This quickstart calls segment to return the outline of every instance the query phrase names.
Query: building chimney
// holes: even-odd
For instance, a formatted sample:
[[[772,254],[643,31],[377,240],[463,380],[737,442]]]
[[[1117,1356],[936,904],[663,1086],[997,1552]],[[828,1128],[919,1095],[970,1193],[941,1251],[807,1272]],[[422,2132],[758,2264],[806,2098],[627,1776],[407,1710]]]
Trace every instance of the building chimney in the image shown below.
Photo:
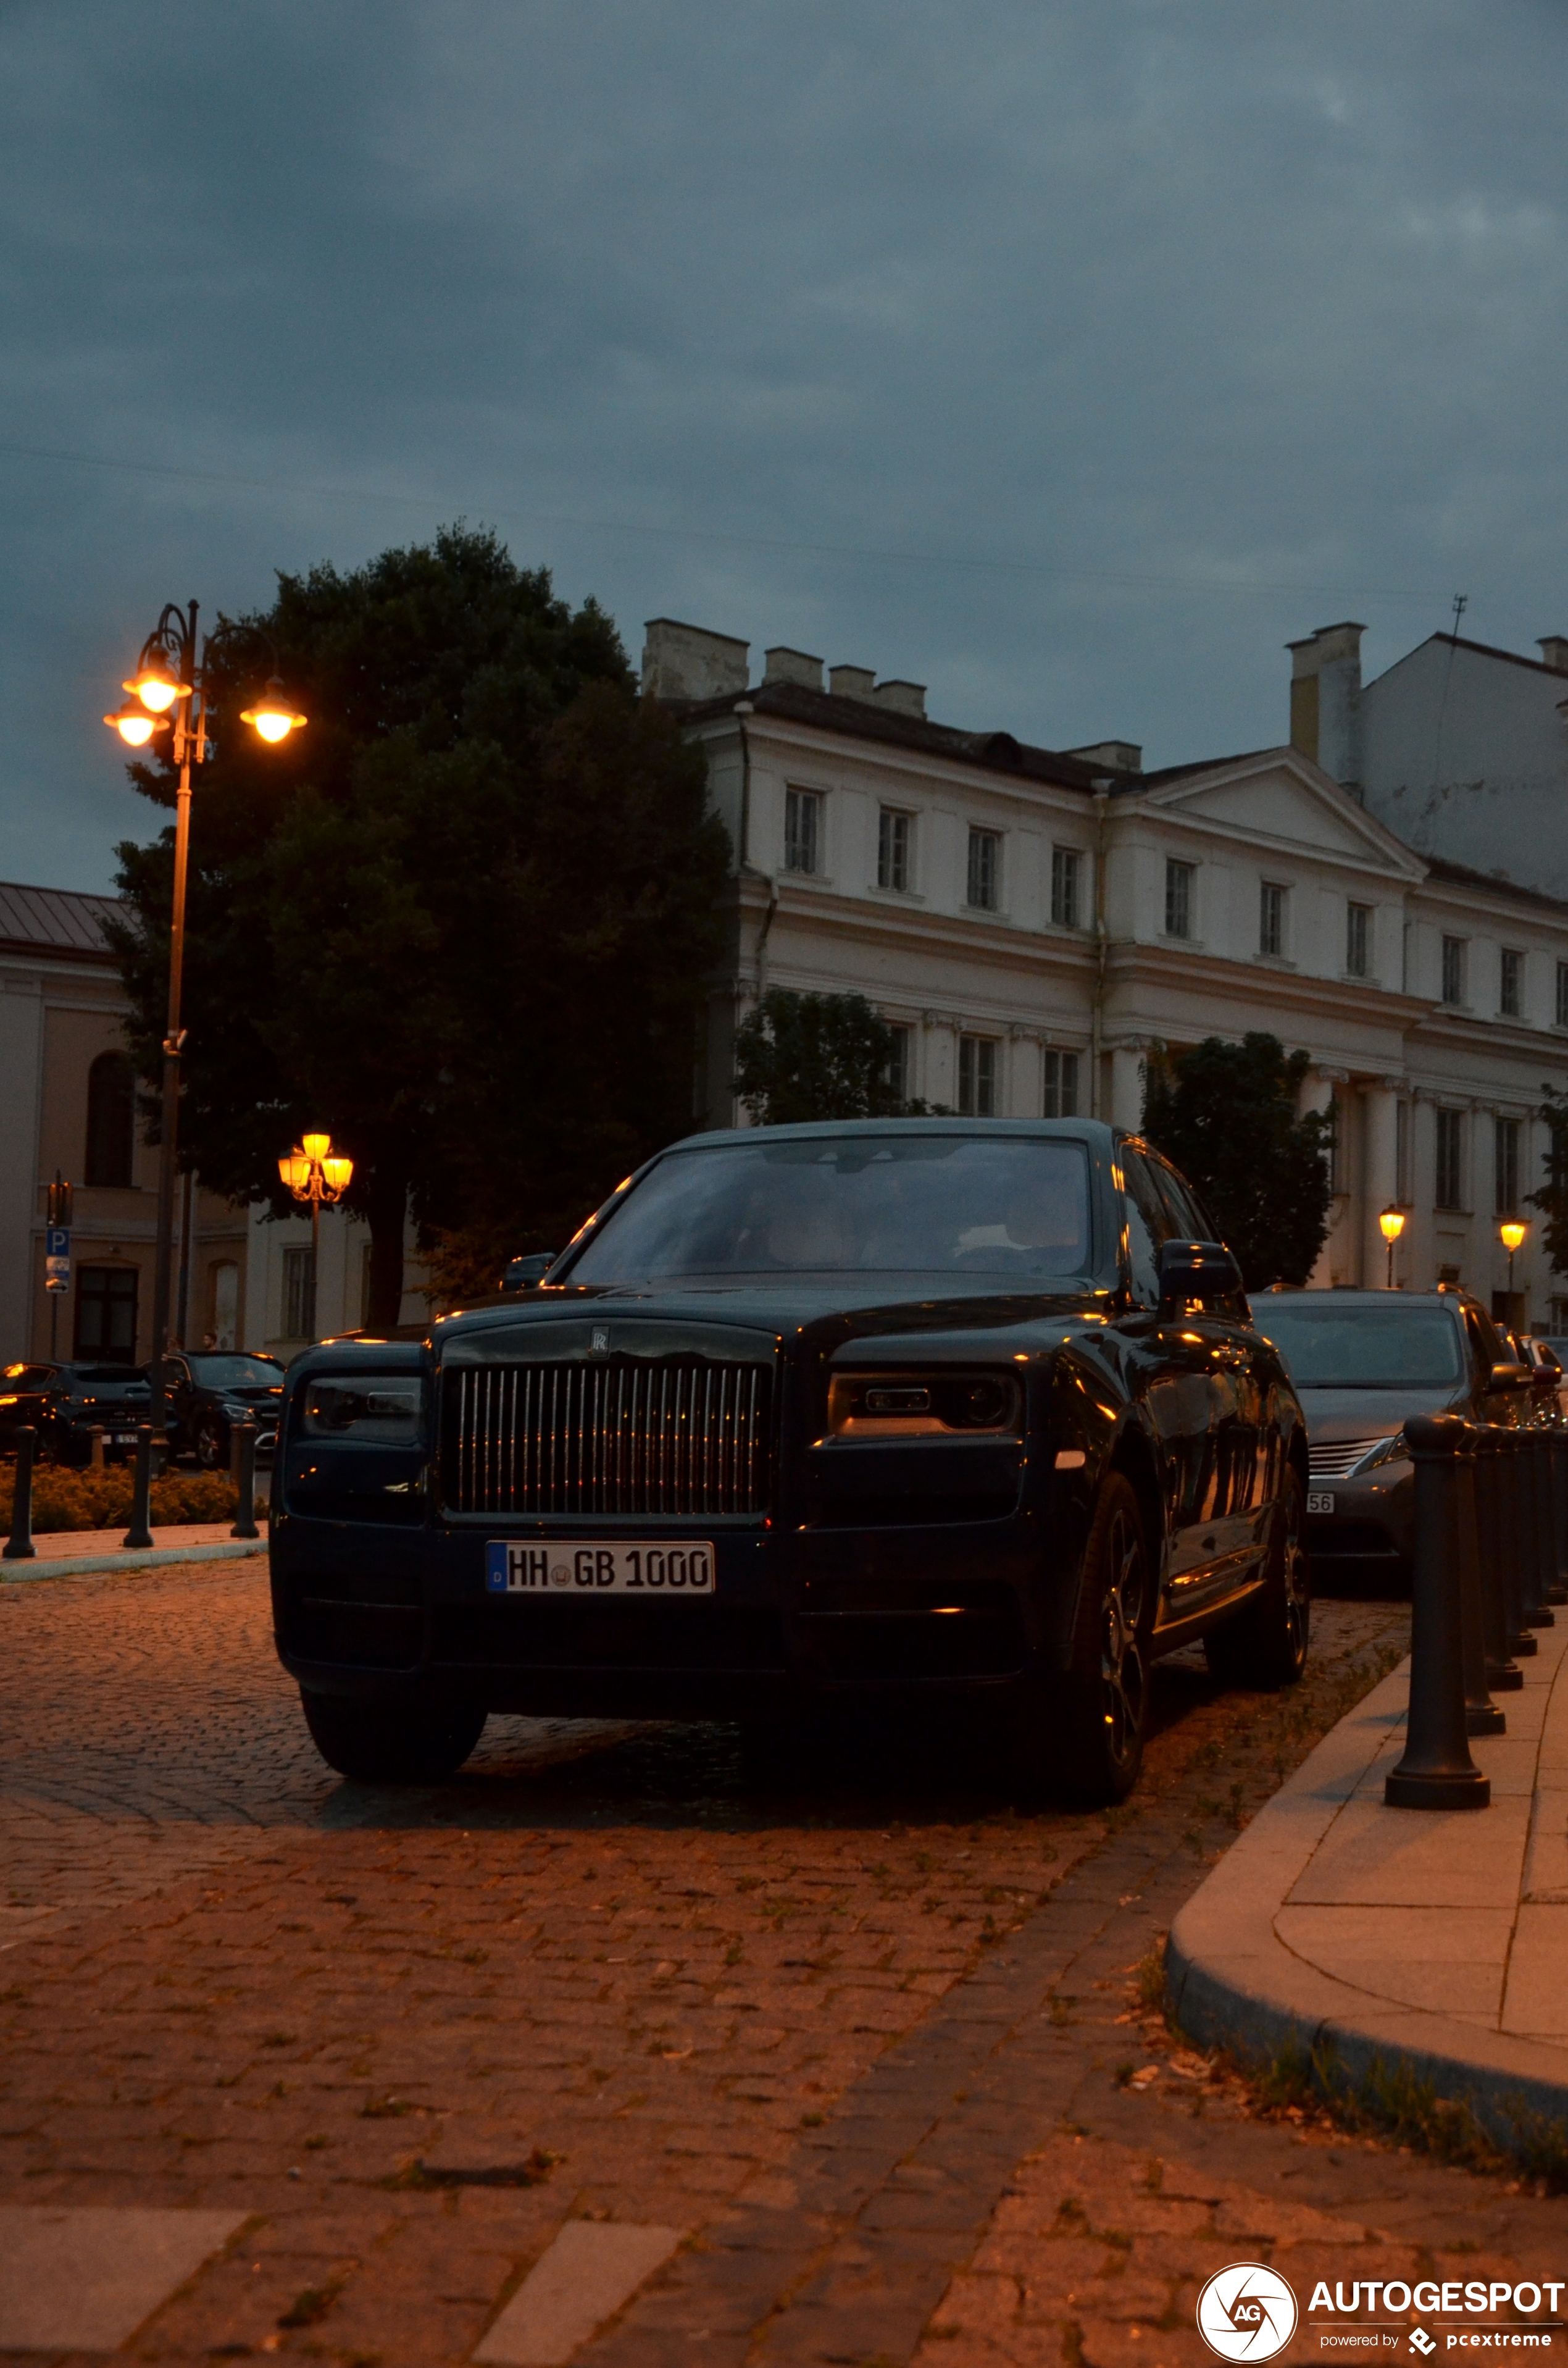
[[[1293,659],[1290,690],[1290,745],[1344,786],[1359,785],[1361,769],[1361,666],[1359,644],[1364,625],[1347,621],[1319,629],[1305,640],[1288,644]]]
[[[1568,674],[1568,637],[1554,636],[1540,637],[1538,644],[1541,652],[1541,660],[1546,666],[1560,673]]]
[[[1099,766],[1119,774],[1137,774],[1142,770],[1142,749],[1141,745],[1111,740],[1065,750],[1061,753],[1085,763]]]
[[[878,684],[870,695],[875,704],[903,714],[924,720],[926,713],[926,686],[903,679],[893,678]]]
[[[764,685],[794,684],[820,692],[824,689],[823,659],[784,646],[778,646],[766,650]]]
[[[735,694],[748,688],[748,643],[668,619],[647,620],[642,663],[642,693],[659,700],[701,700]]]
[[[833,695],[870,702],[874,697],[874,670],[842,664],[830,669],[828,678],[830,689]]]

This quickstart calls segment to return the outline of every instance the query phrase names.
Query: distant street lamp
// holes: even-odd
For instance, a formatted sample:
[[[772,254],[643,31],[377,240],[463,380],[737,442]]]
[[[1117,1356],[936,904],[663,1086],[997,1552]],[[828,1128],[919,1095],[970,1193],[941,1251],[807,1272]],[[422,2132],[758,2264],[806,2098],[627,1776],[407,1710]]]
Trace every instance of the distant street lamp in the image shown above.
[[[340,1201],[351,1180],[354,1165],[352,1158],[333,1151],[330,1134],[319,1133],[305,1133],[299,1146],[278,1159],[279,1177],[296,1201],[309,1203],[312,1214],[312,1271],[313,1294],[318,1266],[320,1209],[324,1203],[329,1206]]]
[[[1524,1242],[1528,1230],[1528,1222],[1510,1218],[1499,1225],[1500,1237],[1508,1253],[1508,1274],[1507,1286],[1510,1323],[1513,1316],[1515,1256]]]
[[[196,601],[186,610],[168,603],[142,648],[131,677],[121,686],[128,695],[123,706],[103,719],[132,748],[145,747],[156,734],[173,729],[172,756],[178,773],[166,1027],[162,1047],[161,1136],[148,1419],[160,1452],[165,1437],[165,1376],[182,1055],[187,1034],[181,1020],[186,897],[192,767],[210,759],[213,746],[207,735],[210,699],[205,653],[199,654]],[[289,708],[275,677],[263,699],[243,715],[263,739],[276,744],[308,720]]]
[[[1387,1248],[1386,1289],[1394,1288],[1394,1255],[1395,1246],[1405,1225],[1405,1214],[1392,1201],[1380,1214],[1379,1223]]]

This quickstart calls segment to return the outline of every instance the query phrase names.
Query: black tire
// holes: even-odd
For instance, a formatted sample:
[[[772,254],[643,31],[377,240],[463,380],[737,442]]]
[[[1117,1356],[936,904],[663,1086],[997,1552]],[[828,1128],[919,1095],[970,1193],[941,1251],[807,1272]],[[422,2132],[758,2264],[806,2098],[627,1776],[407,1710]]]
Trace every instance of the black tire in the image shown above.
[[[226,1468],[230,1459],[230,1441],[225,1429],[216,1417],[206,1414],[199,1419],[194,1431],[194,1451],[197,1462],[202,1470],[210,1472]]]
[[[1311,1611],[1311,1572],[1304,1539],[1304,1493],[1298,1472],[1288,1466],[1283,1489],[1276,1509],[1263,1584],[1244,1609],[1205,1636],[1205,1653],[1211,1673],[1223,1683],[1250,1690],[1275,1691],[1297,1683],[1304,1671],[1310,1640]]]
[[[347,1777],[372,1782],[437,1782],[455,1773],[476,1747],[487,1718],[483,1708],[462,1702],[439,1705],[376,1702],[317,1692],[301,1688],[301,1704],[313,1743],[329,1766]]]
[[[1067,1670],[1030,1703],[1020,1745],[1019,1772],[1028,1793],[1045,1793],[1086,1808],[1121,1802],[1131,1792],[1141,1767],[1150,1694],[1151,1642],[1156,1591],[1138,1498],[1127,1477],[1113,1471],[1102,1484],[1087,1543]]]

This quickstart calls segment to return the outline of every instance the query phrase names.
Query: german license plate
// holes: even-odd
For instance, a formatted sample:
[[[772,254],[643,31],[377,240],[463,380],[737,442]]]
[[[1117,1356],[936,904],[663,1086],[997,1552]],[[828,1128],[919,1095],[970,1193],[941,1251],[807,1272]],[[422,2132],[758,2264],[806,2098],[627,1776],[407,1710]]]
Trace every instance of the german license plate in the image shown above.
[[[1308,1493],[1306,1499],[1306,1510],[1309,1515],[1333,1515],[1335,1510],[1335,1494],[1331,1491],[1313,1491]]]
[[[138,1440],[138,1435],[134,1430],[112,1434],[111,1443],[135,1445]]]
[[[614,1593],[687,1598],[714,1593],[714,1550],[711,1543],[687,1542],[667,1544],[554,1541],[543,1545],[495,1540],[487,1543],[487,1591],[499,1594]]]

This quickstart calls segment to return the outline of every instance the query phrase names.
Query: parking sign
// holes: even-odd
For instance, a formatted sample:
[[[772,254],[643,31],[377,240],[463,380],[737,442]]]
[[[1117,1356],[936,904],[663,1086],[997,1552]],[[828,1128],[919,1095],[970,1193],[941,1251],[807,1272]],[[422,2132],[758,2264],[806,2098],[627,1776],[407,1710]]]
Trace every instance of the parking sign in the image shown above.
[[[69,1289],[71,1259],[71,1233],[69,1227],[51,1225],[46,1228],[46,1291],[62,1293]]]

